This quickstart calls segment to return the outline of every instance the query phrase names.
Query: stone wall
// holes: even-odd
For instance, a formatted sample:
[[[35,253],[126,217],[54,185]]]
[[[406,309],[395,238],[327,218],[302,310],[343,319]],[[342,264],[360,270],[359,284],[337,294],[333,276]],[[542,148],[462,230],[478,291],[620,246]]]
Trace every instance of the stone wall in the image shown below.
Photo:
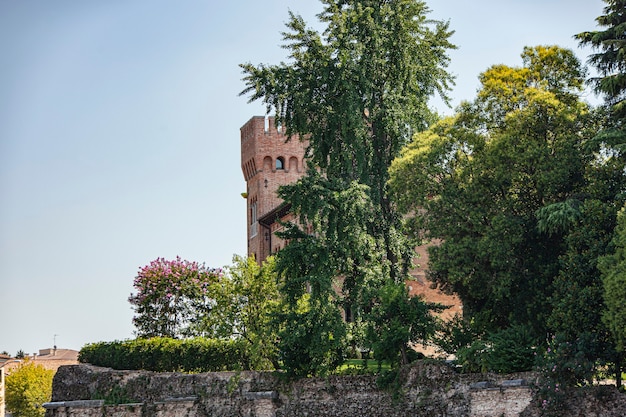
[[[506,376],[484,375],[460,375],[445,365],[427,362],[419,362],[402,371],[400,378],[401,384],[394,389],[378,389],[375,376],[351,376],[303,379],[289,382],[276,373],[246,372],[227,372],[198,374],[160,373],[141,371],[118,371],[86,365],[61,367],[54,378],[52,402],[46,404],[46,417],[129,417],[152,416],[167,417],[204,416],[229,417],[233,416],[258,417],[306,416],[351,417],[355,416],[374,417],[412,416],[431,417],[508,417],[537,415],[531,405],[532,391],[529,385],[533,378],[532,374]],[[599,417],[616,417],[624,414],[604,414],[595,414]]]

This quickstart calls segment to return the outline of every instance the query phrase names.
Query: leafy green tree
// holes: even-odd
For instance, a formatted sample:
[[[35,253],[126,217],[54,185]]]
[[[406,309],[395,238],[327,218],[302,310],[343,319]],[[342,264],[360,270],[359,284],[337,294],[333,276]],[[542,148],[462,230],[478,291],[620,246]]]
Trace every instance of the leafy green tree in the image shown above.
[[[608,329],[603,320],[606,296],[597,261],[609,252],[617,209],[623,202],[624,166],[619,134],[605,130],[613,124],[600,108],[592,112],[578,99],[584,73],[571,52],[554,47],[536,47],[523,50],[524,68],[512,68],[498,64],[481,75],[482,87],[475,102],[462,105],[455,117],[443,121],[418,137],[392,166],[392,184],[402,210],[414,216],[408,219],[414,233],[440,240],[431,253],[431,276],[442,288],[457,292],[463,301],[465,318],[462,324],[471,328],[480,342],[458,345],[471,362],[479,351],[483,361],[473,365],[489,369],[493,334],[506,335],[509,326],[531,329],[527,343],[545,344],[544,334],[555,334],[551,348],[561,352],[558,360],[546,371],[552,384],[587,383],[599,365],[621,360],[611,345]],[[585,364],[584,368],[570,369],[569,363]],[[551,370],[555,364],[560,371],[556,374]]]
[[[604,364],[615,360],[615,351],[611,343],[609,332],[602,320],[603,311],[605,310],[602,279],[597,261],[610,250],[610,243],[615,222],[615,205],[597,198],[598,194],[590,193],[576,208],[576,221],[564,236],[566,250],[560,259],[560,270],[553,283],[554,289],[549,301],[552,306],[552,311],[548,318],[548,327],[551,333],[556,335],[552,348],[560,351],[565,361],[583,361],[587,364]],[[587,383],[589,376],[578,369],[570,368],[560,363],[555,363],[560,370],[557,375],[561,384],[568,384],[580,377],[578,383]],[[575,353],[576,358],[566,358],[568,352]],[[571,369],[572,375],[566,376],[567,369]],[[595,368],[588,370],[585,365],[586,372],[593,372]],[[574,351],[570,346],[577,346]]]
[[[598,52],[591,55],[588,62],[600,72],[599,77],[595,77],[590,80],[595,90],[605,96],[609,105],[613,107],[616,117],[623,120],[626,116],[626,32],[623,27],[626,23],[626,15],[624,11],[626,7],[626,0],[605,0],[604,15],[599,16],[596,20],[599,26],[606,29],[594,31],[588,31],[575,35],[582,45],[590,45]]]
[[[374,358],[380,362],[386,361],[392,364],[404,364],[410,362],[410,343],[425,343],[433,337],[437,327],[437,320],[429,313],[443,310],[442,306],[424,302],[418,297],[410,297],[405,284],[389,282],[382,286],[376,293],[371,295],[371,299],[375,301],[373,308],[365,317],[367,325],[366,338],[374,352]]]
[[[367,233],[364,225],[360,222],[348,223],[345,219],[361,219],[371,212],[371,203],[366,194],[366,188],[355,181],[346,189],[324,178],[318,172],[312,171],[295,186],[287,186],[281,192],[284,197],[316,233],[309,235],[294,224],[287,225],[287,231],[282,235],[291,241],[277,256],[278,268],[282,270],[280,291],[284,294],[283,314],[279,315],[281,329],[280,348],[286,369],[295,374],[326,373],[342,362],[345,346],[346,325],[340,313],[340,307],[356,307],[357,299],[354,291],[341,294],[337,291],[340,284],[337,279],[342,270],[349,272],[343,282],[344,290],[356,287],[380,277],[368,263],[367,255],[376,251],[374,241]],[[314,341],[310,347],[306,341]]]
[[[17,368],[13,370],[10,374],[6,376],[6,387],[5,394],[7,410],[17,417],[43,417],[45,414],[45,410],[42,406],[43,403],[50,401],[52,393],[52,382],[55,371],[46,369],[42,366],[29,361],[25,361]]]
[[[136,292],[129,297],[129,301],[133,307],[136,314],[133,319],[139,337],[152,337],[157,336],[174,337],[196,336],[202,335],[199,326],[202,320],[210,311],[214,304],[211,288],[220,278],[222,271],[208,268],[196,262],[185,261],[178,257],[174,260],[170,261],[160,258],[141,268],[133,284]]]
[[[235,256],[233,260],[234,264],[225,270],[225,274],[211,292],[215,303],[209,314],[204,319],[203,325],[206,333],[218,338],[242,338],[250,344],[251,368],[256,369],[269,369],[278,367],[277,346],[278,330],[274,323],[274,319],[279,311],[281,297],[278,291],[278,277],[275,270],[275,261],[273,257],[269,257],[259,266],[253,257],[247,257]]]
[[[430,251],[429,276],[443,289],[457,293],[463,302],[464,313],[478,334],[494,333],[513,325],[520,325],[529,329],[537,340],[546,334],[546,322],[551,310],[549,299],[553,289],[553,280],[559,270],[559,258],[565,250],[561,234],[544,234],[539,227],[537,213],[546,206],[571,200],[581,189],[589,154],[582,151],[582,144],[596,133],[588,130],[589,109],[578,98],[584,79],[584,71],[571,51],[551,46],[524,48],[522,55],[524,67],[493,66],[480,76],[481,86],[475,102],[463,104],[454,117],[440,122],[428,131],[418,135],[391,167],[391,183],[401,211],[414,217],[411,221],[414,233],[436,241]]]
[[[536,352],[534,348],[535,336],[524,325],[514,325],[506,329],[489,334],[482,338],[476,338],[466,345],[459,348],[456,352],[456,364],[461,366],[464,372],[485,372],[510,373],[531,370],[535,363]]]
[[[589,58],[588,62],[598,70],[599,75],[589,80],[596,92],[604,96],[610,113],[607,121],[592,142],[598,156],[593,167],[590,190],[595,191],[598,201],[594,208],[599,221],[594,218],[589,221],[590,228],[597,230],[596,235],[600,235],[590,252],[600,258],[599,265],[593,264],[596,268],[592,276],[597,277],[597,266],[602,270],[602,281],[596,279],[595,285],[588,287],[594,291],[594,301],[585,313],[579,315],[586,318],[577,323],[587,323],[592,316],[595,321],[601,315],[606,326],[601,332],[597,330],[600,326],[593,327],[593,336],[604,335],[610,331],[613,337],[603,337],[598,347],[605,355],[597,355],[614,364],[617,385],[621,385],[621,370],[624,360],[623,342],[620,342],[619,329],[619,317],[614,315],[614,311],[622,300],[619,299],[620,287],[619,276],[621,220],[616,220],[616,212],[623,204],[623,192],[625,184],[624,167],[626,163],[624,156],[626,109],[626,34],[623,28],[626,23],[626,16],[624,12],[626,4],[623,0],[605,0],[604,14],[595,19],[602,30],[582,32],[576,36],[581,45],[589,45],[596,51]],[[600,301],[598,294],[602,294],[604,299]],[[594,246],[603,249],[593,251]],[[613,235],[612,246],[608,243]]]
[[[614,252],[605,256],[600,259],[600,267],[603,276],[604,292],[604,301],[607,308],[603,310],[603,319],[612,334],[618,356],[616,371],[617,385],[621,386],[621,366],[625,357],[626,347],[626,313],[624,310],[624,300],[626,300],[626,209],[622,208],[619,213],[618,217],[618,221],[613,240]]]
[[[439,351],[446,354],[446,356],[457,355],[459,350],[470,346],[478,338],[475,334],[470,321],[464,318],[462,314],[456,313],[451,319],[441,322],[437,327],[433,343]]]
[[[327,27],[322,34],[308,28],[301,17],[291,14],[284,37],[290,62],[272,66],[243,64],[246,87],[241,94],[250,94],[251,100],[261,99],[290,137],[295,136],[308,139],[307,162],[311,170],[306,178],[281,190],[281,195],[298,218],[283,236],[291,241],[289,246],[278,254],[277,267],[283,280],[289,314],[285,316],[285,329],[300,329],[297,320],[315,317],[325,324],[315,327],[319,333],[310,335],[313,340],[323,340],[327,351],[314,354],[331,358],[342,344],[338,337],[345,333],[345,328],[335,311],[340,307],[352,306],[355,312],[372,310],[374,301],[365,297],[364,288],[381,288],[388,282],[403,283],[412,257],[412,245],[400,232],[400,219],[387,189],[388,167],[414,132],[422,130],[435,118],[428,108],[428,99],[436,92],[444,97],[452,79],[445,69],[449,60],[446,53],[450,48],[448,23],[427,19],[429,10],[424,2],[415,0],[323,0],[324,10],[317,16]],[[307,351],[294,339],[282,338],[282,352]],[[297,313],[307,288],[312,291],[306,296],[309,307],[303,318]],[[307,372],[316,373],[313,356],[304,354],[302,358],[311,362]]]
[[[284,369],[292,376],[324,375],[338,367],[344,359],[346,327],[339,310],[335,304],[319,296],[314,298],[311,294],[306,293],[297,298],[296,304],[287,304],[278,317],[281,328],[279,333],[280,341],[279,345],[280,355]]]

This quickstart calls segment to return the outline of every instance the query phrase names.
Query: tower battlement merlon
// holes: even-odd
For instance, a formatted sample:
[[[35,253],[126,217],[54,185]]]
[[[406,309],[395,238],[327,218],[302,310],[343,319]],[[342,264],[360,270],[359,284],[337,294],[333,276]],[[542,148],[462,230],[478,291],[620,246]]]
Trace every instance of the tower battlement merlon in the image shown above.
[[[279,136],[284,137],[284,134],[281,128],[276,126],[274,116],[254,116],[240,128],[241,136],[241,144],[253,138],[263,136]]]

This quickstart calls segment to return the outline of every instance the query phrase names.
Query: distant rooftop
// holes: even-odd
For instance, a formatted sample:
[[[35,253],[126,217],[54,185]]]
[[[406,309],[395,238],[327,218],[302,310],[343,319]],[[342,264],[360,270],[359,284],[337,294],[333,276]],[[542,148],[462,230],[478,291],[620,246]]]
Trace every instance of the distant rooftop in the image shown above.
[[[79,352],[75,350],[67,349],[60,349],[48,348],[46,349],[39,349],[39,355],[34,359],[38,361],[41,360],[56,360],[73,361],[77,361]]]

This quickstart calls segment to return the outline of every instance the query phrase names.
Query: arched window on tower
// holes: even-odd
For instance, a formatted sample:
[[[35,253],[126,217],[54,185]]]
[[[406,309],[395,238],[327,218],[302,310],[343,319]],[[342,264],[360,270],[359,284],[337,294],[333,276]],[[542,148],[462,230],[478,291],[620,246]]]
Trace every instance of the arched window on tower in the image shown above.
[[[283,157],[279,157],[277,158],[276,159],[276,170],[283,170],[284,168],[284,159]]]

